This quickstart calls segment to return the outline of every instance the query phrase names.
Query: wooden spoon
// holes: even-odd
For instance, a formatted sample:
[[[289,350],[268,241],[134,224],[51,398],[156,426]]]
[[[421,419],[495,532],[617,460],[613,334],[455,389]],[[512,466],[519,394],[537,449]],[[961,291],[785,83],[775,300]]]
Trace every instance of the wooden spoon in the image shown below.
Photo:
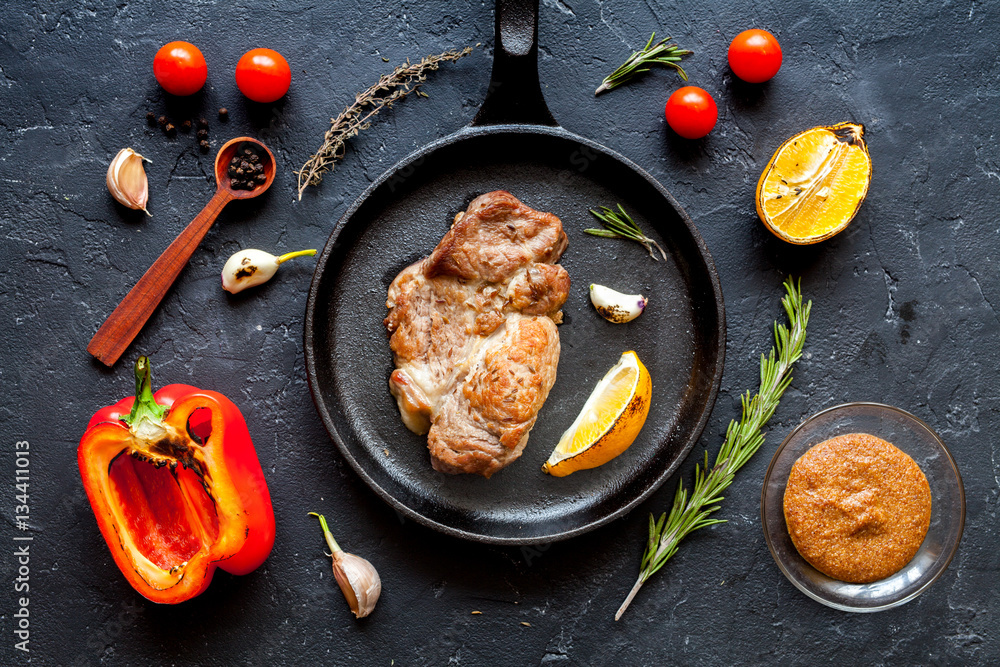
[[[178,236],[145,273],[98,330],[87,347],[87,351],[107,366],[113,366],[145,324],[174,282],[223,208],[233,199],[251,199],[264,193],[271,185],[275,176],[275,159],[270,150],[258,140],[248,137],[239,137],[229,141],[220,148],[215,161],[216,193],[204,208]],[[233,188],[228,172],[228,166],[236,152],[244,148],[254,148],[264,166],[265,181],[252,190],[238,190]]]

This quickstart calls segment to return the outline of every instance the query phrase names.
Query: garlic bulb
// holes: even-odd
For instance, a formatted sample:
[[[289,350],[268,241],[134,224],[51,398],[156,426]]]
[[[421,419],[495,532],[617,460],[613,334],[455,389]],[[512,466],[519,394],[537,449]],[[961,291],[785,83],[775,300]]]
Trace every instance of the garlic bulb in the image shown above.
[[[379,575],[370,562],[359,556],[345,552],[338,545],[329,529],[324,516],[312,512],[308,514],[318,517],[327,543],[332,553],[334,577],[356,618],[363,618],[372,612],[381,592],[381,583]]]
[[[317,251],[313,249],[287,253],[277,257],[269,253],[255,249],[245,249],[237,252],[228,259],[222,271],[222,286],[225,290],[235,294],[247,288],[261,284],[271,279],[282,263],[295,257],[310,255],[315,255]]]
[[[590,284],[590,297],[593,304],[600,315],[609,321],[615,323],[623,323],[631,321],[638,317],[643,311],[649,300],[641,295],[627,295],[598,284]]]
[[[148,183],[142,162],[148,160],[130,148],[123,148],[114,158],[108,168],[106,179],[107,186],[114,199],[123,205],[131,209],[143,211],[150,215],[146,208],[148,199]]]

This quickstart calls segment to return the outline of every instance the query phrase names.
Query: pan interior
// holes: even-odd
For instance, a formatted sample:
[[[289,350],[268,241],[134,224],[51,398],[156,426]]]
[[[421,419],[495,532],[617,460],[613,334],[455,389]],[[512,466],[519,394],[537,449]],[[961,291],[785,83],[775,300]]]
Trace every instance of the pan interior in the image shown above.
[[[710,267],[675,204],[646,177],[594,145],[551,133],[482,133],[438,147],[396,169],[338,224],[318,265],[310,301],[307,334],[311,386],[325,424],[350,462],[383,497],[418,519],[454,533],[490,542],[531,542],[561,537],[604,522],[651,492],[679,464],[697,437],[713,401],[721,368],[719,305]],[[425,438],[405,429],[387,385],[393,364],[383,323],[387,287],[400,270],[431,252],[453,220],[476,196],[497,189],[507,190],[531,207],[560,216],[570,243],[561,261],[573,281],[560,331],[562,349],[556,381],[521,458],[488,480],[475,476],[442,474],[431,469]],[[544,474],[540,468],[563,432],[572,423],[596,383],[629,348],[635,350],[653,377],[653,401],[645,427],[627,452],[602,467],[557,479]],[[620,203],[665,250],[668,260],[654,261],[637,242],[589,236],[582,230],[598,226],[587,208]],[[626,293],[641,293],[650,299],[645,312],[635,321],[620,326],[601,319],[589,302],[588,284],[598,283]]]

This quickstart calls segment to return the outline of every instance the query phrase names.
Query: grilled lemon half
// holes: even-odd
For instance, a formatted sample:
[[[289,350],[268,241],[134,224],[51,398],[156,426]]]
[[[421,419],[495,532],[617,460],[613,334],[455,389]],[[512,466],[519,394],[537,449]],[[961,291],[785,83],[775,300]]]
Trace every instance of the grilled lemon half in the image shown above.
[[[864,126],[852,123],[841,123],[836,125],[815,127],[793,136],[779,147],[761,175],[756,190],[756,209],[761,220],[770,231],[787,242],[800,245],[817,243],[833,236],[848,226],[868,193],[872,170],[871,160],[864,138]]]

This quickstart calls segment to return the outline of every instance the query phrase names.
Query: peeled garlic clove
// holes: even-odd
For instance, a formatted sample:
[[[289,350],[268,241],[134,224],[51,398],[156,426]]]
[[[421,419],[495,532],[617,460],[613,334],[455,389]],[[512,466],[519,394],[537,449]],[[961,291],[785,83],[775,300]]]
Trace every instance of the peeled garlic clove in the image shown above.
[[[607,320],[614,323],[623,323],[632,321],[642,313],[649,300],[643,296],[623,294],[607,287],[596,284],[590,284],[590,297],[593,304],[598,313]]]
[[[329,529],[324,516],[310,512],[310,515],[318,517],[333,559],[333,571],[336,581],[356,618],[364,618],[372,612],[381,592],[381,583],[379,575],[370,562],[359,556],[345,552],[340,548]]]
[[[295,257],[310,255],[315,255],[317,251],[312,249],[288,253],[278,256],[256,249],[245,249],[237,252],[228,259],[222,271],[222,286],[225,290],[235,294],[247,288],[261,284],[271,279],[282,263]]]
[[[108,168],[106,179],[108,189],[115,200],[128,208],[136,210],[142,210],[150,215],[146,208],[148,199],[148,183],[142,162],[148,160],[130,148],[123,148],[114,158]]]
[[[247,288],[267,282],[276,272],[278,268],[277,257],[269,253],[255,249],[246,249],[236,253],[229,258],[224,266],[221,276],[223,289],[235,294]]]

